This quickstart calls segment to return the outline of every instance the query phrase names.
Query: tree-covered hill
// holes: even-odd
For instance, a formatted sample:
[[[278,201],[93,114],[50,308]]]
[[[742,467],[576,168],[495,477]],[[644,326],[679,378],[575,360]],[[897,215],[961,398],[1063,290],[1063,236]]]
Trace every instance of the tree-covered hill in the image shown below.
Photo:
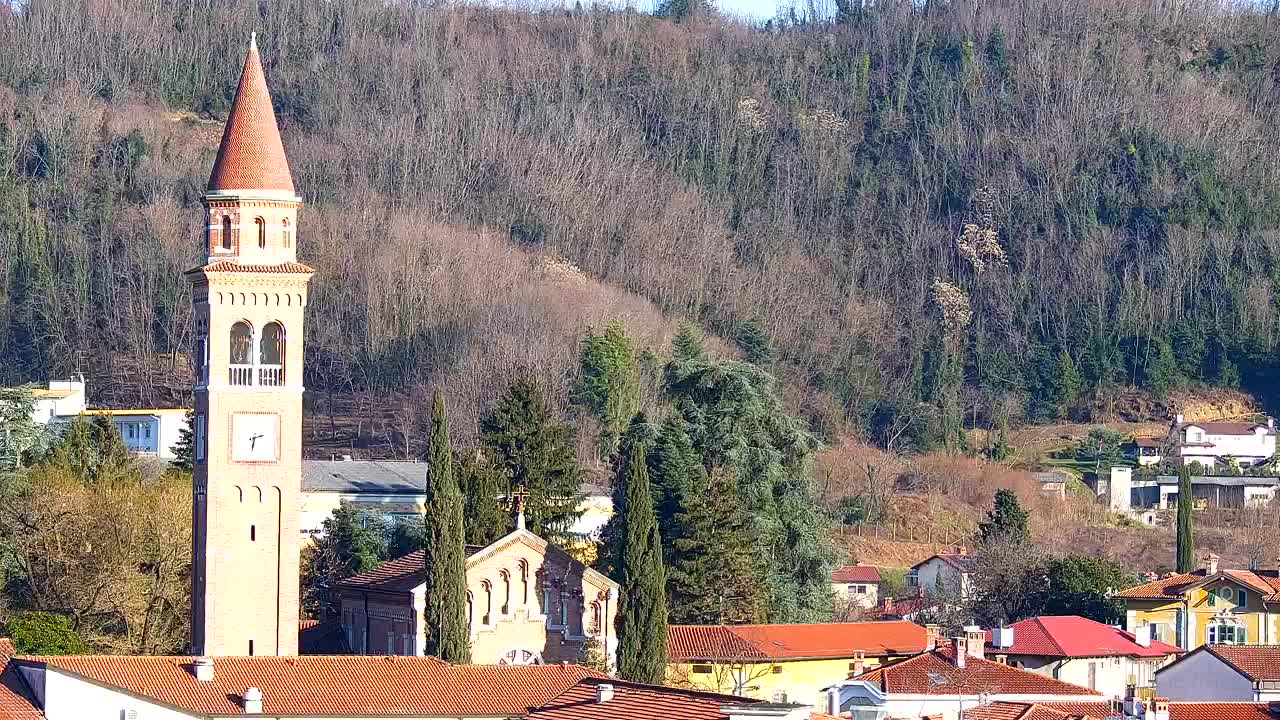
[[[1160,397],[1184,383],[1237,384],[1268,396],[1280,318],[1280,112],[1280,20],[1266,4],[1029,0],[841,3],[833,19],[788,18],[757,29],[712,17],[684,22],[607,9],[520,11],[434,3],[285,0],[267,2],[30,0],[0,9],[0,380],[35,380],[72,371],[128,379],[112,399],[156,402],[183,385],[156,355],[185,349],[188,310],[178,271],[198,261],[199,200],[250,31],[257,29],[297,185],[307,201],[299,234],[301,253],[320,269],[309,320],[309,389],[389,395],[431,380],[464,378],[480,397],[520,365],[534,364],[566,389],[582,325],[615,316],[648,318],[655,336],[670,332],[645,299],[670,318],[689,317],[738,342],[747,358],[775,364],[797,390],[791,396],[824,433],[847,426],[898,446],[960,443],[961,427],[1086,413],[1098,392],[1133,383]],[[511,293],[512,276],[548,257],[607,285],[610,303],[573,292]]]

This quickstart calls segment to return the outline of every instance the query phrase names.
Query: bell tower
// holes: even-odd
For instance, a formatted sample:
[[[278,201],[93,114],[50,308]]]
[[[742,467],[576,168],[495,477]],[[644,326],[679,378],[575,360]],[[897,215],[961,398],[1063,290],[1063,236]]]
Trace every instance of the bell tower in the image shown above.
[[[254,36],[251,41],[204,200],[207,218],[205,237],[207,263],[186,273],[192,284],[195,357],[192,610],[192,653],[199,655],[296,655],[299,623],[299,520],[303,375],[303,319],[312,269],[296,261],[296,219],[302,200],[295,192]]]

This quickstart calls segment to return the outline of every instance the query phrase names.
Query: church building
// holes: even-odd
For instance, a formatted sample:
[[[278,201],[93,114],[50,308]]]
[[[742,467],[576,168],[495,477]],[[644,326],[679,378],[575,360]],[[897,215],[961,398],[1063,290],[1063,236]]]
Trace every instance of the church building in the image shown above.
[[[522,516],[517,522],[517,529],[487,547],[466,547],[467,607],[472,662],[483,664],[535,664],[579,661],[587,639],[595,639],[609,667],[613,667],[617,644],[613,629],[617,608],[618,584],[570,556],[562,549],[525,530]],[[341,622],[348,647],[356,653],[382,655],[420,655],[426,639],[425,605],[425,571],[422,551],[415,552],[338,583]]]

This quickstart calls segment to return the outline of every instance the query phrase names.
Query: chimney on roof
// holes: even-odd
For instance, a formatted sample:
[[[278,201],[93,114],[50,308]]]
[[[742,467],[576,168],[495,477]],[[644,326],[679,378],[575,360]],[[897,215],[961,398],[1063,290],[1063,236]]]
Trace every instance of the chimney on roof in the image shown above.
[[[851,673],[851,677],[862,674],[866,670],[865,651],[861,650],[856,650],[854,653],[854,658],[850,667]]]
[[[199,657],[193,663],[193,673],[198,682],[208,682],[214,680],[214,660],[209,657]]]
[[[926,633],[925,646],[925,652],[931,651],[936,648],[941,637],[941,633],[940,626],[936,624],[925,624]]]
[[[1148,624],[1143,624],[1135,629],[1134,634],[1134,640],[1136,644],[1142,647],[1149,647],[1151,643],[1151,626]]]
[[[263,710],[263,694],[257,687],[249,687],[245,691],[242,697],[243,707],[245,714],[262,714]]]
[[[1002,625],[992,629],[992,643],[994,647],[1001,649],[1006,649],[1012,647],[1014,643],[1014,628],[1008,627]]]
[[[1184,415],[1181,413],[1177,413],[1174,418],[1176,424],[1180,426],[1184,423]]]
[[[1218,573],[1219,557],[1216,553],[1209,552],[1204,557],[1204,568],[1209,576]]]
[[[826,714],[833,716],[838,716],[840,712],[840,687],[837,685],[826,688]]]
[[[1169,720],[1169,699],[1166,697],[1155,697],[1148,705],[1148,715],[1151,720]]]
[[[962,669],[966,667],[966,656],[967,658],[966,645],[967,641],[965,637],[951,637],[951,647],[952,661],[955,667]]]
[[[985,659],[986,632],[982,629],[972,623],[964,628],[967,654],[977,659]]]
[[[596,686],[596,703],[600,704],[605,703],[613,699],[614,695],[614,684],[602,683]]]

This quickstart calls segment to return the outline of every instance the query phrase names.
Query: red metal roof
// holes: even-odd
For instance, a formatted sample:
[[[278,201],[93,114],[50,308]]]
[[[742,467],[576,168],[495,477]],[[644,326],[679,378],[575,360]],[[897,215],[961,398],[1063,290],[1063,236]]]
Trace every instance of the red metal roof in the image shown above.
[[[852,658],[858,650],[869,656],[878,657],[919,653],[925,649],[927,632],[923,627],[907,621],[894,620],[869,622],[716,626],[673,625],[669,627],[668,647],[672,657],[680,660],[703,659],[757,659],[780,660],[808,658]]]
[[[989,660],[968,657],[963,668],[956,667],[948,650],[935,650],[878,667],[855,678],[876,683],[885,693],[939,695],[970,694],[983,692],[997,694],[1065,695],[1098,696],[1099,692]]]
[[[987,652],[1014,655],[1030,655],[1056,657],[1098,657],[1115,656],[1160,657],[1182,652],[1180,648],[1153,640],[1148,647],[1135,643],[1133,634],[1108,625],[1078,616],[1043,616],[1022,620],[1009,626],[1013,631],[1013,646],[1006,648],[997,648],[989,644]]]
[[[269,91],[266,83],[256,42],[251,42],[217,156],[208,183],[209,190],[270,190],[294,192],[294,187],[281,139]]]
[[[835,569],[832,574],[832,583],[852,583],[856,582],[877,583],[881,581],[881,576],[878,567],[857,564],[841,566]]]
[[[381,656],[215,657],[212,681],[196,681],[191,669],[194,657],[63,656],[59,657],[18,657],[23,664],[44,664],[193,713],[214,714],[241,714],[241,694],[250,686],[262,690],[264,714],[320,716],[339,715],[393,716],[408,715],[516,716],[561,694],[586,677],[604,677],[595,671],[576,665],[517,666],[449,665],[431,657]]]

